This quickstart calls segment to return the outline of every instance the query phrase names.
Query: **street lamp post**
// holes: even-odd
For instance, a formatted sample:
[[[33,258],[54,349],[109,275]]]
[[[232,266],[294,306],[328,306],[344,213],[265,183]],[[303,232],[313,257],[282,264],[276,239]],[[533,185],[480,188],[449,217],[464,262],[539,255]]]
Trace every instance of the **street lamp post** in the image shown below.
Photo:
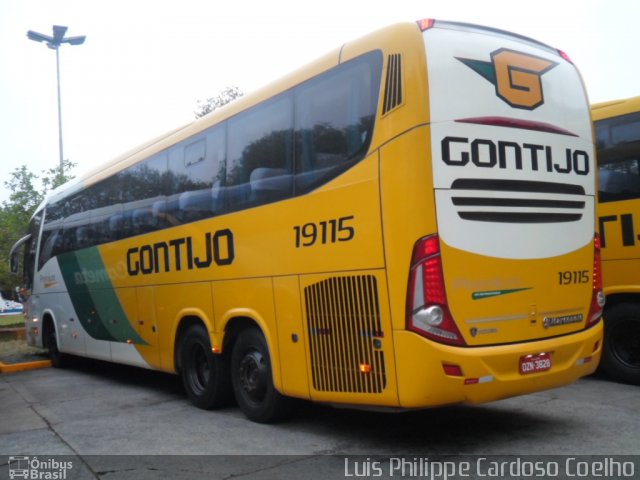
[[[82,36],[64,37],[68,27],[64,26],[53,25],[53,37],[30,30],[27,33],[27,37],[31,40],[38,42],[45,42],[48,48],[55,50],[56,54],[56,67],[57,89],[58,118],[59,136],[59,151],[60,173],[62,176],[64,165],[62,131],[61,99],[60,80],[59,53],[59,47],[65,43],[72,45],[79,45],[85,42],[86,36]]]

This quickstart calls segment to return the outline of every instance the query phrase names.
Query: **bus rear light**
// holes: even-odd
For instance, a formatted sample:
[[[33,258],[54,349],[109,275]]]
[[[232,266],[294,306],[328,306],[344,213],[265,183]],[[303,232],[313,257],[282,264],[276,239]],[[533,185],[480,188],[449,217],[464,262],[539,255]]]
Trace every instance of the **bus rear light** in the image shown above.
[[[371,373],[372,369],[372,365],[366,363],[362,363],[359,365],[359,369],[360,373],[367,374]]]
[[[433,19],[422,19],[417,21],[417,23],[421,31],[423,32],[433,27],[435,20]]]
[[[466,345],[454,321],[448,306],[439,245],[439,237],[435,234],[419,240],[414,247],[408,288],[407,303],[407,329],[408,329],[437,342],[455,345]]]
[[[558,55],[568,62],[572,64],[573,64],[573,62],[567,53],[559,49],[557,49],[557,53],[560,54]]]
[[[587,328],[593,326],[601,319],[605,302],[605,296],[603,290],[601,263],[601,243],[599,234],[596,233],[594,239],[594,255],[593,278],[593,287],[592,298],[586,326]]]
[[[593,358],[590,355],[589,357],[581,358],[576,361],[576,366],[580,366],[591,362]]]
[[[467,378],[464,380],[464,384],[467,385],[473,385],[487,383],[493,382],[494,378],[491,374],[487,376],[474,378]]]
[[[461,367],[457,365],[449,364],[442,364],[443,369],[446,375],[451,376],[460,377],[464,377]]]

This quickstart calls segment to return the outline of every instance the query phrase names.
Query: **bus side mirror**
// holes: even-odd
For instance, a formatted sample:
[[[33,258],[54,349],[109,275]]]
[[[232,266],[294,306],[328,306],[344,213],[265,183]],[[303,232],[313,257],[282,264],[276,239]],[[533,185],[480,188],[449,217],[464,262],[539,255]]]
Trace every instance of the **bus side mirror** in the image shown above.
[[[9,253],[10,263],[10,269],[11,273],[18,273],[19,268],[18,253],[21,249],[31,238],[31,234],[28,234],[16,242],[11,248]]]

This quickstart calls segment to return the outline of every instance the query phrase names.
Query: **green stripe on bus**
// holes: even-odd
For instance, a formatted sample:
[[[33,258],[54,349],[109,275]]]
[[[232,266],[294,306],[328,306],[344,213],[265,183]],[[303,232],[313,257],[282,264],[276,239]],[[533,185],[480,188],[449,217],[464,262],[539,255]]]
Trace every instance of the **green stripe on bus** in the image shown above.
[[[511,289],[497,290],[486,291],[474,292],[472,294],[472,299],[477,300],[514,293],[531,289],[533,287],[526,287],[524,288]]]
[[[71,253],[60,255],[58,258],[63,277],[67,286],[71,300],[79,320],[89,335],[94,339],[121,342],[130,340],[136,344],[147,345],[131,325],[125,312],[112,285],[97,248],[93,247]]]

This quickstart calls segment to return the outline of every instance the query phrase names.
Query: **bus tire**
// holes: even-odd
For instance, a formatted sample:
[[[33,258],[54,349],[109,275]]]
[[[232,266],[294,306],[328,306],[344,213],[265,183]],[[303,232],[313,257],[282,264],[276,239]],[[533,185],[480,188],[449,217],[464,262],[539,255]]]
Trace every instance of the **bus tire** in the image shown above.
[[[55,326],[52,321],[48,325],[45,336],[46,346],[48,350],[51,363],[54,368],[65,368],[68,364],[68,357],[64,354],[59,351],[57,341],[57,336]]]
[[[630,303],[619,303],[604,311],[604,339],[603,352],[600,367],[603,372],[612,379],[626,383],[640,385],[640,304]]]
[[[249,328],[241,332],[233,348],[231,360],[231,378],[236,400],[241,410],[250,420],[260,423],[270,423],[283,419],[290,410],[292,400],[280,394],[275,388],[273,382],[271,362],[267,345],[265,338],[261,331],[256,328]]]
[[[192,404],[201,409],[213,409],[228,405],[232,396],[232,392],[229,377],[227,355],[213,355],[209,335],[203,325],[199,324],[190,327],[183,338],[180,349],[181,368],[180,373],[185,390]]]

